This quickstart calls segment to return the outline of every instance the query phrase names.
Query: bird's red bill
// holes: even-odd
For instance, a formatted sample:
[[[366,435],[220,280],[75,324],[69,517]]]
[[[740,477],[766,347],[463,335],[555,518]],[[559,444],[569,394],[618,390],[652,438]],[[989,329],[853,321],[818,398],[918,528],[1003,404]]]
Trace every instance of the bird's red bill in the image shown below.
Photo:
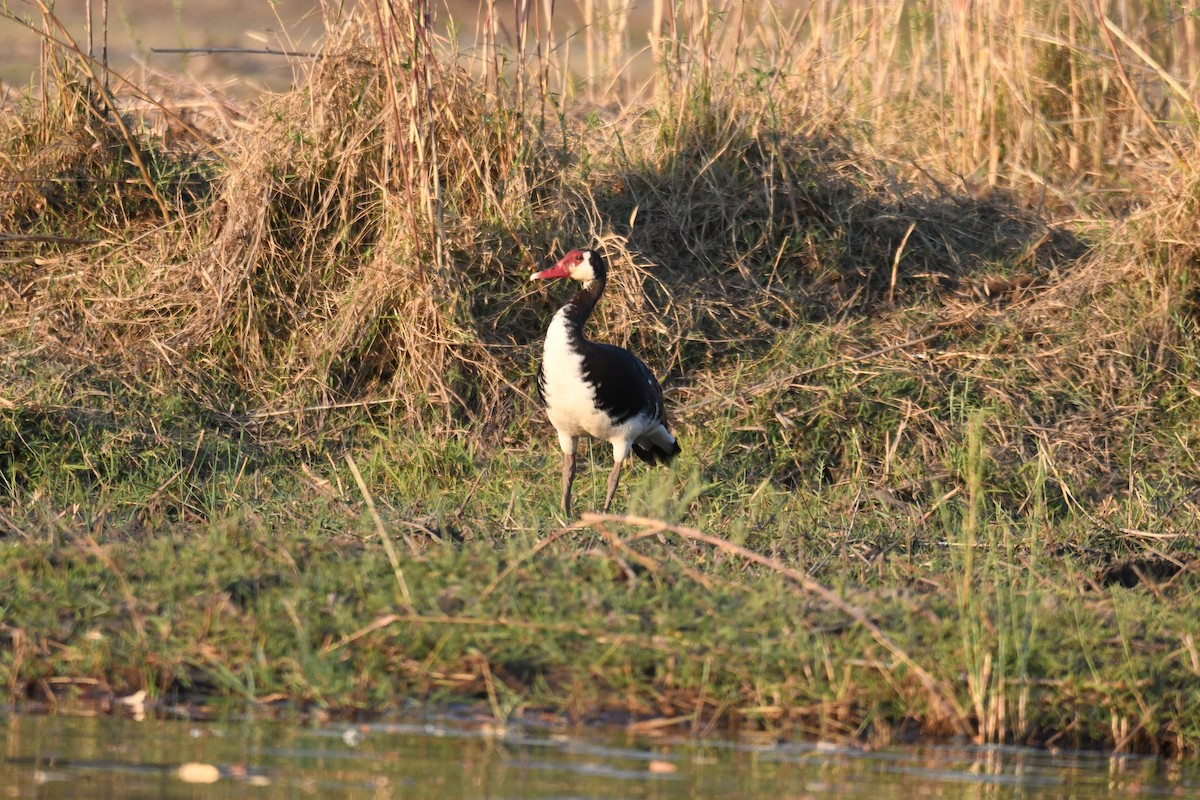
[[[569,270],[561,260],[559,263],[547,269],[537,272],[531,273],[531,279],[536,280],[545,279],[564,278],[569,277]]]

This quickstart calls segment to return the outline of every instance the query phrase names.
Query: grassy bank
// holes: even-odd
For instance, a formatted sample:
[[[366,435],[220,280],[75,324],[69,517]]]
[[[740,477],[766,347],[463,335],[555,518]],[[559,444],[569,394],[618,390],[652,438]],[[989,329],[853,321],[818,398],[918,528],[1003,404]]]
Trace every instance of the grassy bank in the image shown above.
[[[374,3],[338,20],[295,89],[248,111],[186,84],[138,86],[104,74],[48,15],[33,24],[50,38],[36,93],[9,98],[3,133],[0,258],[0,676],[12,696],[55,705],[143,690],[164,703],[216,696],[348,713],[397,711],[410,701],[469,702],[501,721],[536,710],[706,731],[725,726],[884,743],[918,734],[1193,755],[1200,743],[1196,514],[1200,365],[1196,344],[1197,180],[1194,95],[1175,75],[1189,74],[1193,18],[1153,3],[1139,19],[1098,18],[1091,3],[1019,4],[1003,16],[924,5],[901,13],[830,1],[798,14],[717,4],[708,18],[689,3],[649,19],[518,16],[508,43],[484,30],[473,48],[438,37],[416,5],[395,20]],[[633,469],[622,485],[619,516],[559,519],[557,447],[531,393],[538,342],[563,288],[530,286],[528,269],[584,242],[603,246],[614,275],[592,332],[635,348],[661,376],[685,453],[671,472]],[[580,509],[603,499],[605,449],[594,447],[575,486]]]

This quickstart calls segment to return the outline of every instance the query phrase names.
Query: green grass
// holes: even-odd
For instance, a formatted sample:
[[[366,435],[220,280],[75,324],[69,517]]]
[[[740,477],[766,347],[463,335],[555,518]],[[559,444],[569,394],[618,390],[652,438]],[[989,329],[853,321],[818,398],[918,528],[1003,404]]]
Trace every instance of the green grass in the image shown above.
[[[764,437],[757,406],[713,411],[704,424],[681,424],[685,452],[671,471],[634,468],[621,488],[621,503],[632,513],[702,529],[805,572],[866,613],[954,702],[962,718],[944,718],[914,674],[846,615],[769,569],[667,532],[631,540],[642,526],[612,520],[579,527],[539,549],[559,529],[557,452],[546,424],[521,426],[533,439],[500,446],[359,420],[341,443],[314,443],[299,452],[253,444],[235,428],[217,427],[182,400],[93,385],[68,401],[61,386],[46,385],[54,408],[6,413],[12,437],[7,454],[5,536],[0,552],[0,614],[6,622],[0,677],[13,694],[63,702],[93,678],[116,695],[146,687],[162,703],[228,697],[345,713],[397,711],[414,699],[437,704],[471,702],[500,717],[546,708],[584,721],[614,710],[641,716],[684,715],[694,726],[751,725],[786,735],[863,736],[883,742],[911,725],[939,735],[966,729],[984,740],[1188,750],[1196,740],[1194,633],[1200,602],[1189,568],[1165,580],[1152,569],[1196,557],[1184,512],[1145,502],[1184,492],[1181,482],[1160,484],[1082,511],[1054,495],[1049,456],[1043,452],[1016,478],[989,459],[997,410],[984,394],[950,387],[945,396],[948,442],[925,499],[917,503],[865,484],[840,467],[837,481],[790,465],[822,460],[778,444],[775,420]],[[856,384],[845,368],[832,367],[826,385],[843,389],[842,459],[865,463],[912,386],[896,379]],[[595,446],[577,483],[581,508],[602,500],[607,453]],[[400,561],[407,601],[345,456],[358,467]],[[1126,588],[1108,573],[1115,561],[1149,558],[1151,574]],[[797,353],[827,338],[813,325],[814,343],[793,331],[788,340]],[[772,357],[742,377],[753,384],[778,366]],[[912,474],[901,448],[894,448],[897,475]],[[1154,520],[1155,531],[1123,534]]]

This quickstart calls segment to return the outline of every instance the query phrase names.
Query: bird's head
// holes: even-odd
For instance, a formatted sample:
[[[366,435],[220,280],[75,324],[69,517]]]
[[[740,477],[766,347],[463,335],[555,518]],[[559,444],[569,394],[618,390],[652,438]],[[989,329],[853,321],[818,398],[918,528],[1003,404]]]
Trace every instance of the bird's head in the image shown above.
[[[552,267],[532,273],[531,279],[538,280],[561,278],[569,278],[585,284],[589,282],[603,277],[605,273],[605,267],[602,259],[598,252],[590,249],[576,249],[570,251]]]

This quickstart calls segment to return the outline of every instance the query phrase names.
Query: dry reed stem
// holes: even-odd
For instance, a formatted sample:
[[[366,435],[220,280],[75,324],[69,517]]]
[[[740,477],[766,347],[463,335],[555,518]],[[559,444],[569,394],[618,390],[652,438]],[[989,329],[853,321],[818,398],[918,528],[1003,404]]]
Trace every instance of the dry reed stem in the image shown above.
[[[1138,115],[1160,144],[1177,159],[1181,155],[1163,133],[1158,124],[1149,114],[1131,81],[1112,36],[1120,29],[1109,20],[1104,12],[1103,0],[1094,0],[1097,17],[1101,20],[1101,30],[1115,62],[1117,75]]]
[[[683,652],[687,649],[664,635],[634,635],[615,633],[608,630],[597,630],[569,623],[552,623],[502,617],[490,617],[451,615],[431,615],[411,613],[381,615],[364,627],[334,642],[330,642],[322,648],[322,653],[334,652],[372,633],[400,623],[411,624],[442,625],[496,629],[510,628],[540,633],[562,633],[593,640],[600,643],[633,646],[675,654]],[[713,652],[724,652],[718,648],[713,648]]]
[[[352,474],[371,515],[381,542],[393,571],[405,605],[411,613],[416,613],[412,605],[412,598],[397,554],[391,541],[391,537],[377,511],[372,497],[363,480],[356,463],[350,453],[345,453],[345,460]],[[411,541],[406,537],[411,550],[413,546]]]
[[[100,95],[109,111],[109,118],[119,131],[127,147],[127,153],[139,172],[146,187],[158,205],[164,220],[169,221],[174,217],[174,210],[160,194],[157,184],[152,177],[141,154],[138,144],[121,114],[120,110],[109,89],[106,70],[105,80],[101,81],[97,75],[89,55],[84,53],[78,46],[69,32],[61,23],[44,0],[37,0],[44,19],[52,22],[57,28],[64,41],[55,43],[60,49],[64,49],[76,56],[76,62],[88,77],[94,90]],[[51,38],[48,32],[44,34],[47,39]]]
[[[865,362],[896,351],[918,346],[941,336],[943,332],[939,330],[925,335],[889,345],[859,355],[840,358],[832,362],[789,371],[785,374],[771,377],[747,387],[739,387],[739,396],[752,398],[790,387],[802,378],[827,370],[839,369],[858,363]],[[711,404],[720,402],[733,403],[738,398],[727,396],[711,395],[702,401],[686,406],[679,411],[686,414],[692,414]]]

